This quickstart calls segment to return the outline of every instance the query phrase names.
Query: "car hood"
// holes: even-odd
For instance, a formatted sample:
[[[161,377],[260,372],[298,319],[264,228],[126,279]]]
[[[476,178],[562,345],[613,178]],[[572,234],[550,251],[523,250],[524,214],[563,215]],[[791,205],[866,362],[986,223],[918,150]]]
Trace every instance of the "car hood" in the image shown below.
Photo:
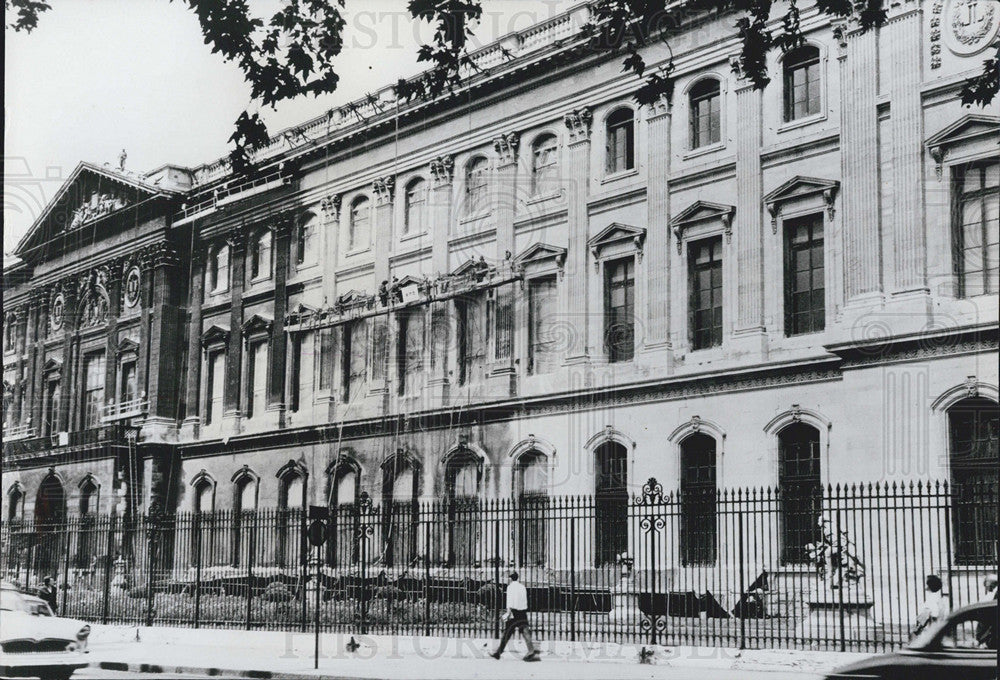
[[[869,657],[837,668],[826,677],[831,679],[858,674],[863,674],[867,671],[873,671],[890,667],[903,667],[923,663],[923,657],[916,651],[905,649]]]
[[[21,612],[5,611],[0,622],[0,641],[27,639],[38,640],[51,638],[75,641],[78,631],[86,624],[79,620],[54,617],[37,616]]]

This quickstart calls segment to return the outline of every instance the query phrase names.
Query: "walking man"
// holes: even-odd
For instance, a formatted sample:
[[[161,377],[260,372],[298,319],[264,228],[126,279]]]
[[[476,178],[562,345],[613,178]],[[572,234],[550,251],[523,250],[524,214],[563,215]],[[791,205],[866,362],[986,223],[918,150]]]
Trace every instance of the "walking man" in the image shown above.
[[[527,617],[527,590],[518,580],[519,576],[517,572],[510,572],[509,577],[510,581],[506,593],[506,601],[507,611],[505,615],[505,628],[498,648],[490,655],[494,658],[499,660],[508,642],[516,630],[520,632],[526,644],[528,651],[523,660],[531,662],[540,661],[539,652],[535,647],[531,636],[529,623]]]
[[[43,580],[43,585],[39,591],[39,596],[48,603],[49,606],[54,615],[58,615],[57,606],[57,589],[52,583],[52,578],[47,576]]]

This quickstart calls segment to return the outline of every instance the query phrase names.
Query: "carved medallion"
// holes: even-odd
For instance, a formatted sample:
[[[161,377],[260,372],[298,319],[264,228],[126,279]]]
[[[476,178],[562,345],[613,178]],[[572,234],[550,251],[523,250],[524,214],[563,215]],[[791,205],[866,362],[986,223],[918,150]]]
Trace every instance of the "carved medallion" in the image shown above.
[[[139,267],[134,266],[127,273],[124,286],[124,300],[126,308],[133,308],[138,304],[139,300],[141,276]]]
[[[959,56],[967,56],[975,54],[989,47],[996,38],[1000,29],[1000,3],[990,0],[949,0],[945,6],[943,19],[945,43],[949,50]]]
[[[65,300],[63,294],[59,293],[53,300],[49,316],[49,325],[52,332],[57,331],[61,329],[64,323],[65,305]]]

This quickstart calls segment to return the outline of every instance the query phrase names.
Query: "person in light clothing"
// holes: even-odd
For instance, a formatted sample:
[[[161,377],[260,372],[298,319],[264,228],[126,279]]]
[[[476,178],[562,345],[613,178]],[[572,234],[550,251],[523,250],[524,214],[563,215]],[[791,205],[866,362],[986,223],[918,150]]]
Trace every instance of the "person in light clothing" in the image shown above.
[[[925,584],[927,595],[919,610],[917,617],[917,626],[914,633],[918,633],[934,622],[946,616],[948,612],[948,602],[942,591],[943,584],[939,576],[932,574],[926,577]]]
[[[499,659],[512,635],[516,631],[520,631],[529,652],[524,656],[524,660],[530,662],[539,661],[539,652],[535,647],[531,636],[527,613],[528,606],[526,588],[519,581],[519,576],[517,572],[511,572],[509,576],[510,580],[506,593],[506,601],[507,611],[505,615],[505,628],[498,647],[491,655],[494,659]]]

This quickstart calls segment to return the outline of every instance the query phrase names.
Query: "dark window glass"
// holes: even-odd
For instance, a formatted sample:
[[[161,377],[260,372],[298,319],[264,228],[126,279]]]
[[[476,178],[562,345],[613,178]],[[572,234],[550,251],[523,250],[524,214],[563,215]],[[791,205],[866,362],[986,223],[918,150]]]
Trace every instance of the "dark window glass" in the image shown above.
[[[629,170],[635,167],[634,154],[634,121],[632,109],[623,108],[615,111],[608,117],[606,125],[606,170],[608,174]]]
[[[534,142],[532,150],[533,158],[532,193],[536,195],[551,192],[558,189],[558,141],[554,135],[543,135]]]
[[[953,516],[956,560],[965,564],[995,564],[997,559],[996,548],[998,536],[998,473],[1000,462],[998,404],[983,398],[968,398],[949,409],[950,451],[950,468],[954,511]]]
[[[529,281],[529,372],[533,374],[541,374],[550,372],[558,366],[559,360],[558,344],[560,331],[558,327],[556,277],[547,277]]]
[[[516,490],[518,502],[518,561],[519,565],[539,566],[546,562],[546,529],[545,518],[548,511],[548,464],[545,455],[537,451],[530,451],[520,456],[517,462]]]
[[[689,318],[692,348],[696,350],[722,345],[722,329],[723,301],[722,292],[722,240],[720,236],[690,243],[689,248],[689,269],[690,283]]]
[[[459,384],[463,385],[469,382],[482,380],[485,376],[489,325],[487,315],[488,303],[483,295],[470,295],[456,301],[458,313],[459,369]]]
[[[824,228],[822,215],[814,215],[785,221],[786,260],[785,267],[785,319],[786,335],[795,335],[822,331],[825,326],[825,295]]]
[[[418,481],[420,472],[402,456],[396,456],[383,470],[383,542],[386,566],[399,565],[403,566],[410,565],[416,555]]]
[[[625,259],[609,263],[605,270],[605,347],[610,362],[630,361],[634,354],[634,291],[635,287],[634,272],[634,259],[630,257]]]
[[[718,81],[713,79],[702,80],[690,90],[690,143],[692,149],[717,143],[721,140],[720,105],[720,86]]]
[[[686,564],[713,564],[716,557],[716,442],[712,437],[702,434],[693,434],[684,439],[681,445],[681,541],[682,560]]]
[[[104,401],[105,371],[105,357],[103,353],[90,354],[85,358],[84,415],[84,428],[90,428],[99,427],[101,420],[101,411]]]
[[[596,478],[595,483],[595,517],[596,521],[595,552],[595,562],[598,566],[615,564],[617,557],[622,553],[627,551],[628,537],[627,449],[617,442],[607,442],[599,447],[595,453]]]
[[[813,427],[804,423],[793,423],[779,432],[779,490],[781,514],[782,563],[802,563],[808,560],[806,544],[817,542],[820,538],[819,520],[821,516],[822,496],[820,465],[820,443],[819,432]]]
[[[1000,206],[1000,161],[972,165],[955,171],[956,197],[953,220],[953,256],[959,296],[966,297],[997,293],[1000,288]]]
[[[791,121],[807,116],[820,113],[821,108],[820,59],[819,50],[811,46],[805,46],[786,55],[784,62],[784,121]]]
[[[478,562],[481,527],[480,494],[481,469],[477,457],[468,453],[457,453],[449,459],[445,475],[448,516],[448,564],[453,565],[471,565]]]

